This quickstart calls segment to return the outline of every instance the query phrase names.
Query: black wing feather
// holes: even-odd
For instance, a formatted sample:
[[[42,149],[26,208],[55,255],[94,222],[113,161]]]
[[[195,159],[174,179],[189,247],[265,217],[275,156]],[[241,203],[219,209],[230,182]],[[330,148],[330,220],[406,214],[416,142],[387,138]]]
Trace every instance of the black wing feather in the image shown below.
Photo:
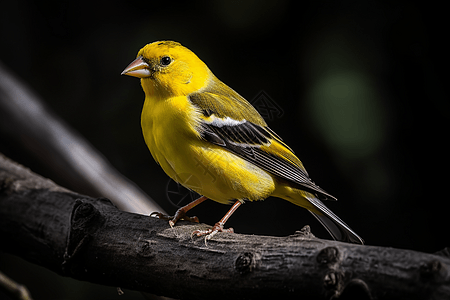
[[[207,141],[225,148],[248,161],[265,170],[279,177],[296,183],[300,185],[302,189],[316,195],[323,199],[336,199],[314,183],[309,177],[306,171],[291,163],[287,160],[267,152],[260,148],[261,145],[269,145],[271,138],[280,139],[264,127],[245,121],[238,124],[230,125],[221,124],[220,126],[205,122],[202,125],[202,137]]]

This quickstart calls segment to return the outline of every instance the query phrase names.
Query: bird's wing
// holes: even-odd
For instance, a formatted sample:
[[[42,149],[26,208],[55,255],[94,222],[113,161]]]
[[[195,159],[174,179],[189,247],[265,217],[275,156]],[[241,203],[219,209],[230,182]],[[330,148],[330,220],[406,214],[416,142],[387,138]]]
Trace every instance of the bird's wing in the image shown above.
[[[223,84],[229,91],[218,89],[207,89],[197,93],[190,94],[189,98],[192,104],[196,105],[203,113],[200,126],[201,136],[208,141],[224,148],[270,173],[284,179],[300,185],[302,189],[318,196],[323,199],[336,199],[315,184],[309,177],[300,160],[294,155],[292,151],[266,124],[258,112],[247,101],[234,91]]]

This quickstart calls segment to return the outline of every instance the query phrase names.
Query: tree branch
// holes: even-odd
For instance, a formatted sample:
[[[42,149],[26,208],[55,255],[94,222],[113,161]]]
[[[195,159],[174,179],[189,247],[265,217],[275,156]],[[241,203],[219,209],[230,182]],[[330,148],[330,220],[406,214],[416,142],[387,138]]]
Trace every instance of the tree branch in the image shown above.
[[[0,226],[1,250],[15,254],[63,275],[86,281],[142,291],[181,299],[236,299],[269,297],[284,298],[328,299],[334,296],[342,299],[355,295],[359,299],[450,299],[450,258],[407,250],[349,244],[340,242],[316,239],[307,228],[288,237],[277,237],[219,233],[205,245],[204,239],[191,237],[192,230],[210,228],[206,225],[180,222],[171,230],[166,221],[118,210],[107,199],[94,199],[65,190],[0,155]]]

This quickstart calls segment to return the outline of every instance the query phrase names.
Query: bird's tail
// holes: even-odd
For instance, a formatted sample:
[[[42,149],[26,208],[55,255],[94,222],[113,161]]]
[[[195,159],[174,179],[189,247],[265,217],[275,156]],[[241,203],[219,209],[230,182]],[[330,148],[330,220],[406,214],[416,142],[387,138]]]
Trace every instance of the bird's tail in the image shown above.
[[[306,197],[309,202],[313,205],[316,211],[309,210],[326,229],[335,240],[343,241],[348,242],[359,244],[364,244],[364,240],[360,237],[345,223],[336,215],[329,209],[318,199],[311,194],[308,193]]]

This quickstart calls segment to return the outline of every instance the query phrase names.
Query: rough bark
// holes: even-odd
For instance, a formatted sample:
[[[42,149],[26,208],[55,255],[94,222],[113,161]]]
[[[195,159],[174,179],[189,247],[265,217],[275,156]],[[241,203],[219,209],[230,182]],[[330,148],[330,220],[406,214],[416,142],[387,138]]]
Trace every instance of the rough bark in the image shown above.
[[[278,237],[220,233],[206,244],[204,238],[190,237],[193,230],[209,228],[207,225],[179,222],[172,230],[166,221],[131,213],[120,211],[106,199],[94,199],[68,191],[18,165],[0,155],[0,226],[1,250],[13,253],[65,276],[96,283],[149,292],[180,299],[250,299],[275,297],[279,299],[303,298],[308,299],[329,299],[334,296],[344,299],[450,299],[450,258],[443,256],[398,249],[356,245],[315,238],[306,227],[301,231],[286,237]]]

